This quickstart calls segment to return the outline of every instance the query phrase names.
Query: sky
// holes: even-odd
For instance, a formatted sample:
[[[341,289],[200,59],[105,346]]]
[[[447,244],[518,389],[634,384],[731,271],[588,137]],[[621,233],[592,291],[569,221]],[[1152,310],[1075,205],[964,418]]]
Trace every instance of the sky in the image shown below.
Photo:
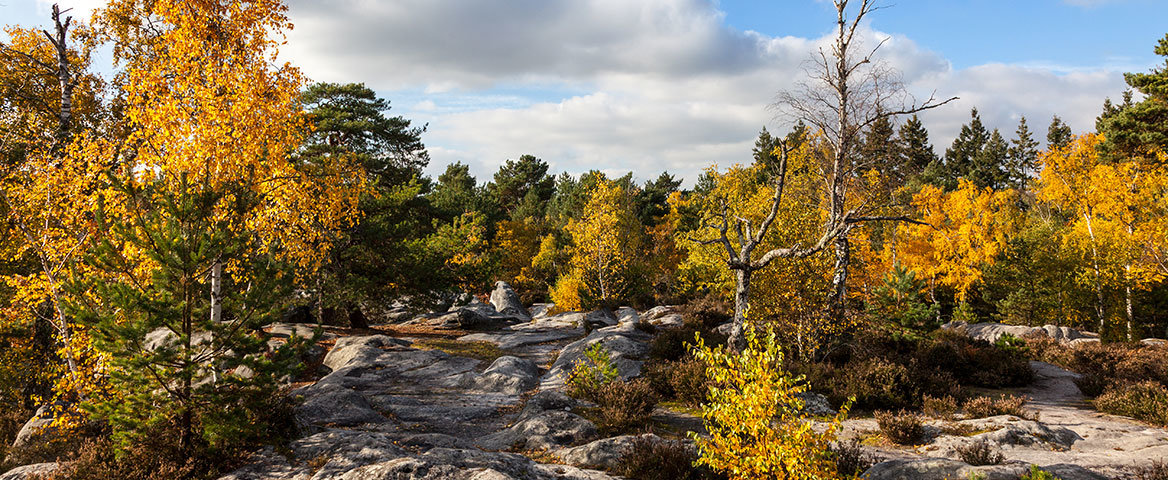
[[[524,0],[289,0],[291,21],[296,25],[281,53],[315,81],[362,82],[393,103],[391,113],[429,126],[423,137],[432,158],[428,173],[437,176],[450,162],[463,162],[483,182],[505,161],[529,153],[549,162],[552,172],[580,173],[594,169],[618,176],[630,171],[643,181],[667,170],[691,184],[706,166],[747,163],[760,128],[784,133],[793,121],[771,106],[779,94],[805,80],[807,61],[834,29],[834,8],[827,0]],[[1041,139],[1053,114],[1061,116],[1078,134],[1091,130],[1105,98],[1118,99],[1125,88],[1122,73],[1165,66],[1151,49],[1168,31],[1168,1],[1150,0],[885,0],[864,25],[863,39],[869,46],[887,38],[876,57],[900,73],[909,92],[921,101],[933,94],[960,99],[921,116],[940,155],[976,107],[989,128],[998,128],[1009,139],[1023,115]],[[0,0],[0,23],[44,24],[50,3],[43,0]],[[82,17],[101,0],[59,0]]]

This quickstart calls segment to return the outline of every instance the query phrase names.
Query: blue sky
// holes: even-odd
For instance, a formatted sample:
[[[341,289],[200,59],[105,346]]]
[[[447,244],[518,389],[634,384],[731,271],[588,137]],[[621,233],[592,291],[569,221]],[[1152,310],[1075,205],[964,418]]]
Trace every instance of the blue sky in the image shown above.
[[[297,26],[282,54],[317,81],[365,82],[393,103],[393,112],[429,126],[425,139],[433,157],[430,173],[439,173],[448,162],[461,161],[484,181],[505,160],[529,153],[549,161],[554,171],[580,172],[595,169],[650,178],[665,168],[692,181],[706,165],[746,162],[760,127],[782,132],[791,122],[768,107],[777,94],[803,77],[802,65],[834,25],[831,3],[824,0],[721,1],[713,0],[512,0],[501,2],[460,0],[289,0],[291,19]],[[1164,65],[1151,48],[1168,30],[1168,2],[1148,0],[888,0],[888,8],[874,13],[864,35],[872,42],[891,35],[880,55],[884,62],[902,72],[909,91],[917,95],[961,96],[961,100],[924,116],[938,154],[942,152],[976,106],[988,125],[1010,135],[1023,115],[1040,134],[1056,113],[1080,132],[1090,129],[1105,96],[1118,97],[1124,89],[1121,73]],[[0,0],[2,23],[41,23],[50,3],[39,0]],[[94,8],[101,0],[76,0],[79,13]]]

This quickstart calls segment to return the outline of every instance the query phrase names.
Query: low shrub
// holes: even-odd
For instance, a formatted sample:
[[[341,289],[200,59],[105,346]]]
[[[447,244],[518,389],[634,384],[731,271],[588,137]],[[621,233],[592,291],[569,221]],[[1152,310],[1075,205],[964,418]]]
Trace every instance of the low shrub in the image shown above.
[[[691,358],[679,361],[649,362],[645,367],[645,377],[656,392],[663,398],[676,399],[690,406],[698,406],[705,400],[709,387],[704,364]]]
[[[641,379],[626,381],[615,381],[604,384],[597,392],[593,400],[597,403],[597,427],[605,434],[619,434],[628,433],[636,429],[647,425],[657,400],[655,395],[647,380]]]
[[[908,368],[903,365],[881,360],[876,360],[852,366],[845,374],[841,385],[837,384],[835,395],[843,398],[854,397],[856,406],[860,408],[883,409],[903,408],[913,406],[918,389]],[[833,404],[840,399],[833,397]],[[840,391],[837,387],[844,387]]]
[[[655,360],[676,361],[689,357],[689,345],[695,344],[695,339],[699,334],[707,345],[718,345],[723,344],[728,340],[725,336],[706,329],[696,328],[692,326],[683,326],[674,328],[660,329],[649,345],[648,357]]]
[[[956,447],[955,449],[960,459],[967,464],[975,466],[998,465],[1005,461],[1004,455],[997,449],[993,447],[985,440],[970,443]]]
[[[619,375],[617,368],[611,359],[609,352],[599,343],[594,343],[585,349],[584,358],[577,362],[565,380],[566,389],[569,395],[579,398],[595,401],[604,386],[615,381]]]
[[[942,397],[936,397],[925,395],[922,400],[922,411],[927,415],[935,418],[948,419],[952,418],[958,409],[958,404],[956,398],[951,395],[947,395]]]
[[[832,445],[830,451],[834,457],[837,471],[842,478],[856,478],[877,463],[877,459],[872,455],[864,451],[859,439],[854,438],[847,442],[840,441]]]
[[[1011,415],[1023,418],[1027,418],[1027,413],[1022,409],[1026,402],[1026,397],[1007,395],[996,399],[984,396],[971,398],[962,405],[967,418],[982,418],[1000,415]]]
[[[687,326],[699,330],[708,330],[728,321],[732,318],[733,307],[725,297],[711,294],[692,300],[679,308],[679,312]]]
[[[655,439],[645,436],[634,438],[631,448],[620,460],[612,473],[634,480],[722,480],[727,477],[718,474],[706,467],[694,465],[698,458],[696,449],[681,442]]]
[[[1135,472],[1135,480],[1168,480],[1168,464],[1161,460],[1153,461],[1151,464],[1137,468]]]
[[[1168,424],[1168,388],[1161,384],[1154,381],[1116,385],[1109,389],[1094,400],[1094,405],[1098,410],[1113,414],[1127,416],[1163,426]]]
[[[902,410],[898,414],[886,411],[876,412],[875,416],[882,435],[891,442],[903,445],[915,445],[924,439],[923,419],[919,415]]]

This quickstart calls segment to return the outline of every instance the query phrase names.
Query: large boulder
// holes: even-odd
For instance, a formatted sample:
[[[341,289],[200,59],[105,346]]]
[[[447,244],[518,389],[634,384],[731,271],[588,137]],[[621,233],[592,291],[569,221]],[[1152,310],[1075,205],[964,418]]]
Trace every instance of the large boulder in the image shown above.
[[[544,389],[561,387],[567,376],[577,363],[584,360],[586,350],[599,343],[609,354],[610,359],[617,368],[621,378],[626,380],[640,375],[644,359],[648,352],[648,343],[652,337],[648,334],[626,325],[619,325],[596,330],[584,338],[569,344],[562,350],[543,381]]]
[[[963,420],[958,423],[974,431],[985,432],[976,435],[968,436],[943,436],[938,438],[930,445],[926,447],[931,453],[955,456],[958,448],[977,442],[986,442],[995,447],[1036,446],[1057,451],[1065,451],[1070,449],[1074,443],[1082,439],[1076,432],[1064,427],[1052,426],[1036,421],[1022,419],[1008,414],[978,419]]]
[[[362,366],[372,364],[388,350],[408,348],[412,342],[383,335],[374,335],[370,336],[362,336],[346,337],[339,339],[323,360],[323,364],[335,371],[350,366]]]
[[[21,448],[48,438],[55,434],[51,425],[53,419],[51,406],[42,406],[36,412],[21,428],[18,432],[12,444],[12,448]]]
[[[0,480],[25,480],[33,478],[48,478],[59,468],[59,464],[54,462],[42,463],[22,466],[14,468],[4,473],[0,474]]]
[[[941,458],[931,458],[929,459],[899,460],[892,460],[879,463],[865,471],[861,477],[866,480],[944,480],[974,478],[980,478],[986,480],[1016,480],[1024,473],[1028,471],[1028,464],[1022,463],[1012,463],[1004,465],[972,466],[957,460]]]
[[[495,283],[495,287],[490,296],[490,302],[500,314],[517,317],[525,321],[530,321],[532,318],[529,312],[523,306],[518,295],[507,282],[499,280]]]
[[[505,450],[515,448],[527,450],[545,450],[579,444],[594,439],[598,432],[596,426],[591,422],[575,414],[560,410],[549,410],[519,421],[514,425],[502,431],[484,437],[478,442],[481,447],[491,450]]]
[[[379,414],[362,394],[356,391],[339,386],[321,386],[315,385],[296,392],[304,394],[304,400],[296,409],[296,416],[298,424],[305,428],[316,426],[355,426],[385,422],[386,418]]]
[[[554,452],[564,463],[580,467],[612,469],[617,467],[621,459],[631,452],[635,441],[640,438],[648,441],[657,443],[666,441],[651,433],[643,435],[625,435],[597,440],[584,445],[559,450]]]
[[[828,416],[835,415],[839,412],[833,409],[829,401],[825,396],[812,392],[801,392],[795,396],[804,402],[803,413],[814,416]]]
[[[512,395],[517,395],[535,388],[539,383],[539,369],[532,361],[512,356],[498,357],[481,375],[474,376],[468,383],[471,390]]]
[[[993,323],[983,323],[969,324],[958,321],[945,324],[941,328],[962,332],[974,339],[987,341],[993,343],[1006,334],[1019,338],[1032,334],[1045,335],[1057,341],[1064,343],[1072,343],[1079,340],[1097,341],[1099,337],[1096,333],[1081,331],[1066,327],[1047,325],[1040,327],[1034,327]]]

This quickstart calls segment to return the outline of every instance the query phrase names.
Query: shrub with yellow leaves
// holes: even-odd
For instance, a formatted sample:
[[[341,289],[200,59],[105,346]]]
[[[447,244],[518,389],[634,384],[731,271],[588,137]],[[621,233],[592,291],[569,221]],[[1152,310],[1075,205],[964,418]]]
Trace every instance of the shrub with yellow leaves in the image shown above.
[[[747,329],[747,348],[740,352],[735,352],[723,346],[711,348],[698,336],[693,351],[695,357],[706,363],[707,373],[712,382],[708,395],[708,402],[702,406],[702,417],[710,436],[691,434],[701,453],[697,463],[728,474],[733,479],[826,479],[839,477],[829,448],[850,406],[850,400],[823,432],[817,432],[802,414],[804,403],[797,395],[807,389],[802,377],[792,377],[783,369],[783,355],[773,333],[761,335],[753,329]]]

